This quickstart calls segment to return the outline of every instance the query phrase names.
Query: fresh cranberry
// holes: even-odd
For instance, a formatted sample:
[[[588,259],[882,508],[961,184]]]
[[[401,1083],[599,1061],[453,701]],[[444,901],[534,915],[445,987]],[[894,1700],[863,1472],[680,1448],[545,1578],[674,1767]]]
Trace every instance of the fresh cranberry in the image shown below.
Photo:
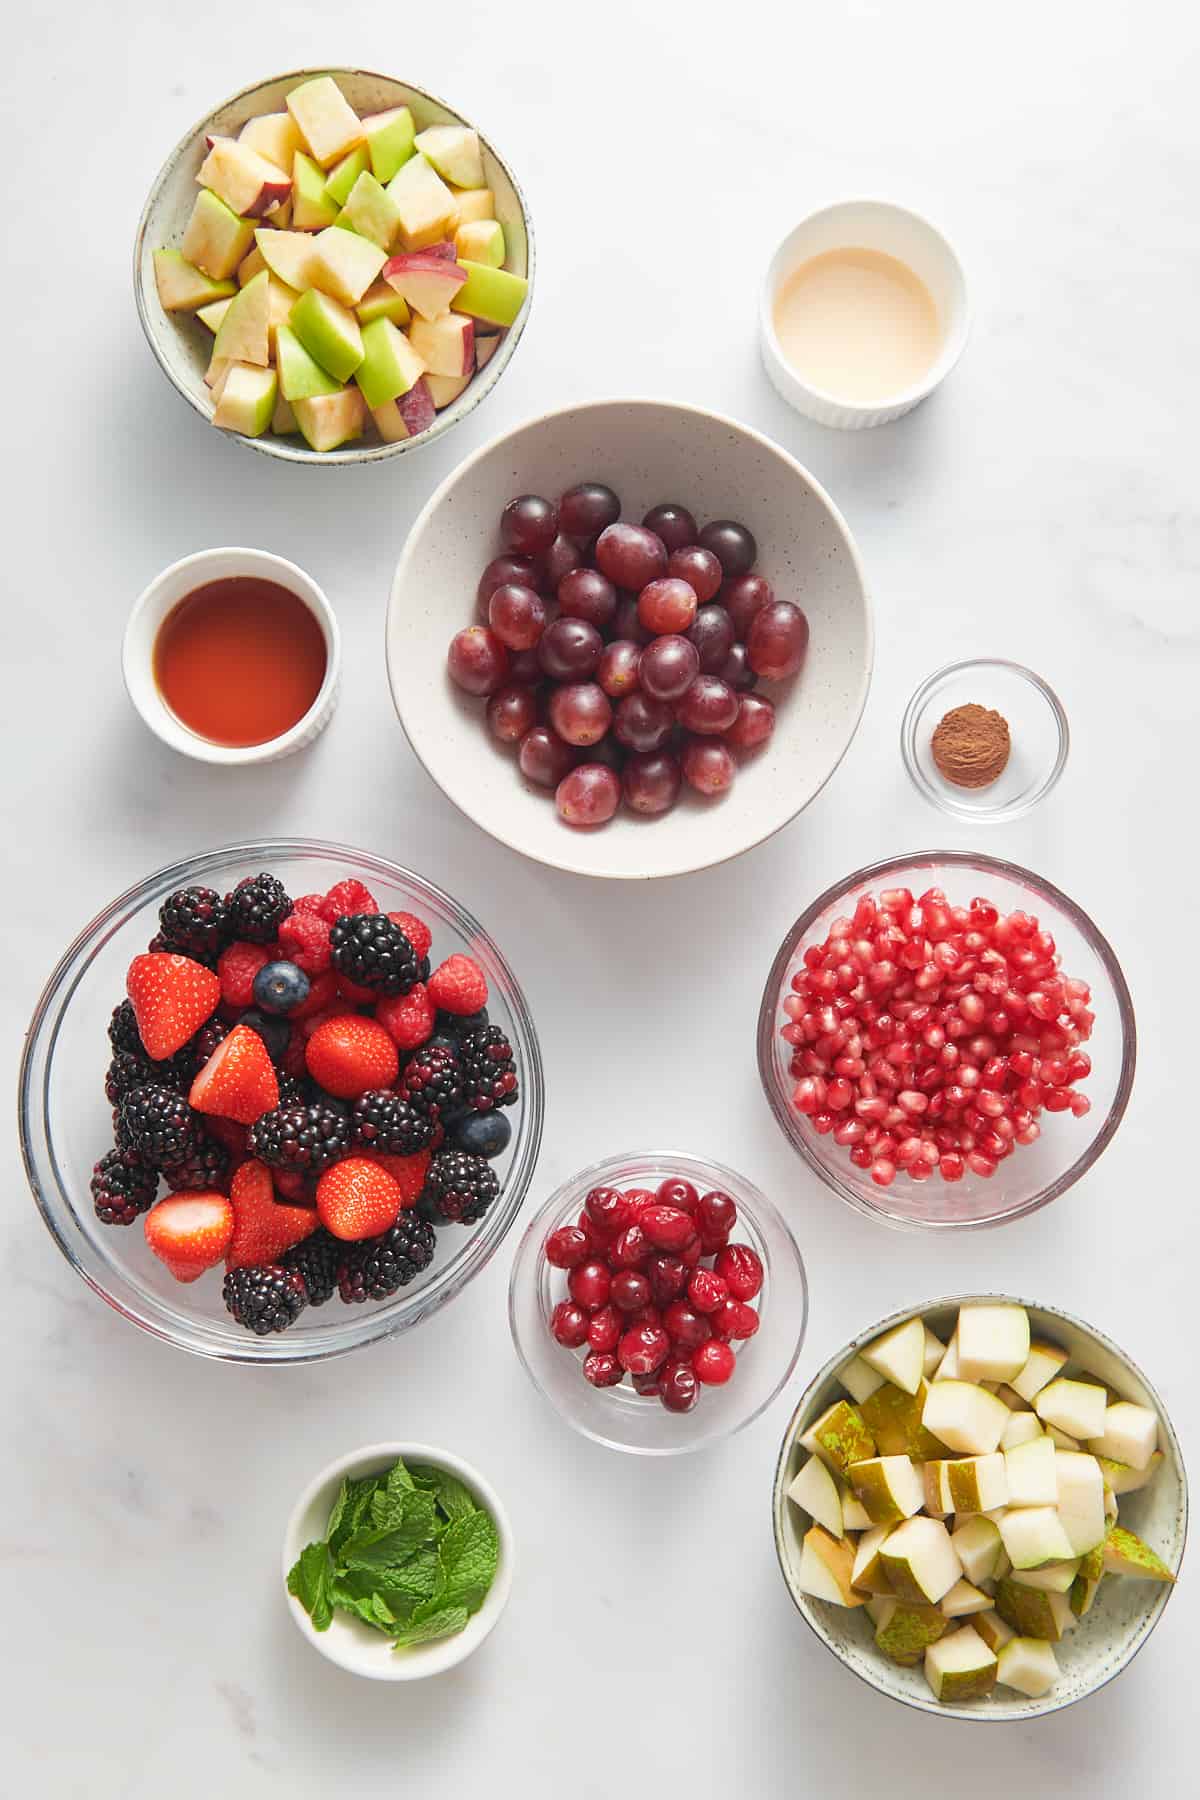
[[[615,1188],[599,1187],[590,1191],[585,1200],[585,1210],[593,1222],[605,1233],[616,1234],[631,1222],[632,1215],[623,1194]]]
[[[712,1335],[712,1326],[707,1318],[680,1300],[672,1303],[666,1310],[663,1317],[664,1326],[674,1343],[687,1350],[695,1349]]]
[[[623,1371],[617,1356],[610,1351],[600,1351],[594,1350],[583,1360],[583,1371],[585,1378],[593,1387],[602,1388],[617,1385],[623,1380]]]
[[[645,1275],[632,1270],[622,1270],[612,1277],[611,1288],[611,1299],[613,1306],[623,1312],[634,1313],[650,1304],[652,1299],[651,1284]]]
[[[588,1323],[587,1340],[592,1350],[602,1352],[614,1351],[625,1326],[618,1312],[611,1303],[602,1307],[590,1316]]]
[[[627,1331],[620,1340],[617,1352],[621,1367],[632,1374],[650,1374],[657,1370],[666,1358],[670,1349],[670,1340],[662,1327],[642,1326]]]
[[[681,1297],[686,1289],[688,1277],[687,1265],[678,1257],[660,1254],[651,1257],[645,1267],[650,1284],[652,1296],[656,1304],[664,1306]]]
[[[603,1307],[609,1300],[611,1285],[611,1276],[608,1267],[597,1259],[575,1266],[568,1275],[568,1291],[572,1299],[580,1306],[591,1312]]]
[[[719,1190],[712,1190],[701,1196],[697,1214],[697,1222],[703,1248],[706,1254],[711,1254],[723,1246],[736,1223],[737,1215],[736,1204],[729,1195]]]
[[[703,1254],[703,1250],[699,1234],[694,1233],[679,1253],[680,1259],[688,1268],[693,1268],[698,1265]]]
[[[746,1303],[729,1297],[709,1318],[713,1334],[723,1339],[747,1339],[758,1331],[760,1321],[758,1312]]]
[[[581,1307],[570,1301],[565,1300],[558,1303],[551,1314],[550,1329],[557,1342],[567,1348],[580,1348],[587,1340],[589,1320],[588,1315]]]
[[[710,1314],[718,1310],[729,1296],[729,1289],[725,1280],[719,1275],[708,1269],[696,1268],[689,1278],[687,1293],[690,1304],[700,1314]]]
[[[692,1354],[692,1367],[698,1380],[707,1385],[722,1385],[728,1381],[734,1372],[736,1361],[735,1354],[729,1345],[714,1337],[698,1347]]]
[[[578,1227],[564,1226],[551,1233],[546,1242],[545,1249],[546,1260],[553,1266],[560,1269],[570,1269],[587,1259],[591,1247],[588,1235]]]
[[[658,1199],[663,1205],[675,1208],[693,1217],[696,1213],[699,1202],[699,1195],[693,1184],[682,1178],[668,1178],[658,1186]]]
[[[631,1216],[634,1221],[640,1223],[641,1214],[648,1205],[655,1204],[657,1199],[656,1193],[652,1190],[643,1188],[632,1188],[625,1191],[625,1199],[630,1209]]]
[[[649,1241],[661,1250],[678,1253],[696,1233],[693,1222],[688,1213],[678,1208],[661,1204],[654,1204],[644,1208],[639,1217],[639,1222]]]
[[[632,1373],[630,1377],[631,1383],[637,1393],[643,1396],[658,1396],[661,1392],[659,1373],[657,1371],[647,1374]]]
[[[629,1226],[619,1234],[614,1243],[609,1257],[610,1265],[616,1269],[643,1269],[650,1252],[650,1244],[640,1226],[636,1223]]]
[[[750,1246],[743,1244],[726,1245],[718,1254],[714,1266],[716,1274],[724,1280],[731,1295],[740,1301],[749,1301],[759,1293],[763,1280],[763,1265],[758,1255]]]
[[[682,1361],[671,1363],[665,1367],[660,1377],[659,1396],[665,1409],[676,1413],[685,1413],[693,1409],[699,1399],[699,1380],[691,1364]]]
[[[625,1329],[644,1328],[660,1329],[662,1325],[662,1311],[657,1305],[649,1303],[624,1316],[623,1322]]]

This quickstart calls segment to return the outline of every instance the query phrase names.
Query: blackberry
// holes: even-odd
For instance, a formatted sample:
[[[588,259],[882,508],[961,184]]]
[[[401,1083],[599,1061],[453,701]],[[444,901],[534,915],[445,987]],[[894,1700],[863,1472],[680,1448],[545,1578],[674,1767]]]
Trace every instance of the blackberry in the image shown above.
[[[122,1135],[148,1164],[160,1169],[169,1164],[177,1164],[194,1152],[198,1141],[195,1115],[183,1097],[171,1087],[155,1081],[134,1088],[123,1099],[119,1110]]]
[[[474,1013],[466,1015],[452,1013],[440,1008],[435,1015],[435,1035],[448,1038],[456,1042],[463,1036],[488,1024],[489,1020],[488,1010],[485,1006]]]
[[[104,1092],[111,1105],[118,1106],[123,1099],[133,1088],[158,1081],[165,1085],[174,1085],[174,1079],[163,1080],[159,1067],[151,1063],[145,1055],[120,1050],[115,1052],[106,1072]]]
[[[222,1190],[229,1171],[229,1152],[215,1139],[206,1136],[200,1139],[192,1152],[178,1161],[163,1165],[162,1173],[168,1187],[173,1192],[192,1190]]]
[[[175,955],[186,954],[192,960],[197,961],[209,968],[215,970],[219,954],[219,949],[182,951],[163,934],[160,930],[147,944],[147,954],[170,954]]]
[[[418,1205],[422,1216],[436,1223],[472,1224],[483,1217],[499,1194],[499,1182],[488,1162],[480,1156],[461,1151],[447,1150],[436,1153],[431,1160]]]
[[[460,1041],[459,1054],[467,1105],[480,1112],[514,1104],[518,1097],[518,1084],[512,1045],[503,1029],[490,1024],[466,1034]]]
[[[215,890],[201,886],[193,886],[174,891],[163,903],[159,911],[160,936],[165,946],[172,951],[204,959],[218,955],[228,938],[226,903]]]
[[[125,999],[114,1009],[108,1027],[108,1036],[114,1052],[123,1052],[149,1060],[140,1036],[131,1000]]]
[[[224,1304],[236,1323],[259,1336],[282,1332],[294,1323],[309,1302],[305,1282],[300,1273],[281,1266],[269,1264],[255,1267],[241,1267],[226,1273],[223,1285]]]
[[[230,1032],[231,1026],[220,1017],[214,1016],[206,1022],[182,1048],[165,1064],[154,1065],[156,1070],[170,1069],[184,1087],[188,1087]]]
[[[265,871],[254,877],[246,877],[225,899],[229,933],[233,938],[261,944],[270,943],[275,939],[279,926],[292,910],[292,902],[280,881]]]
[[[344,915],[336,921],[330,932],[330,950],[334,969],[357,984],[388,996],[407,994],[420,978],[421,963],[407,935],[384,914]]]
[[[310,1105],[281,1106],[265,1113],[250,1128],[247,1148],[250,1155],[274,1167],[313,1173],[322,1171],[346,1155],[350,1145],[350,1128],[345,1113],[315,1102]]]
[[[293,1075],[281,1074],[277,1079],[280,1108],[288,1107],[305,1106],[309,1104],[309,1087],[304,1079]]]
[[[464,1107],[464,1094],[462,1072],[457,1056],[444,1048],[425,1045],[416,1050],[408,1060],[401,1075],[399,1093],[417,1111],[424,1114],[434,1126],[444,1124]]]
[[[95,1166],[91,1175],[90,1187],[97,1217],[103,1224],[127,1226],[152,1206],[156,1197],[158,1181],[157,1174],[132,1150],[118,1148],[111,1149]]]
[[[351,1136],[355,1145],[386,1154],[404,1156],[414,1154],[430,1145],[435,1125],[428,1115],[391,1090],[375,1090],[364,1093],[354,1104],[351,1125]]]
[[[402,1213],[396,1224],[382,1235],[342,1246],[343,1253],[338,1271],[338,1287],[342,1300],[348,1304],[389,1297],[429,1266],[434,1254],[436,1239],[433,1227],[429,1222],[410,1213]]]
[[[300,1276],[304,1284],[309,1304],[315,1307],[324,1304],[337,1290],[339,1268],[344,1259],[346,1244],[321,1227],[309,1237],[282,1255],[279,1267]]]

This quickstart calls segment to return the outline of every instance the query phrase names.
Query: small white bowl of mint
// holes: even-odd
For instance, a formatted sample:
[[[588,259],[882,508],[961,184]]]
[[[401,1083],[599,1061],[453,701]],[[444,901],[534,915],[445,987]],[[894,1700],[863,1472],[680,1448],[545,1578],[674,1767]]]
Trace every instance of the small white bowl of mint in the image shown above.
[[[283,1574],[291,1613],[301,1633],[329,1660],[351,1673],[377,1680],[417,1680],[449,1670],[470,1655],[492,1631],[507,1603],[513,1572],[513,1540],[507,1516],[491,1485],[462,1459],[425,1444],[380,1443],[357,1450],[326,1466],[302,1494],[289,1520],[283,1547]]]

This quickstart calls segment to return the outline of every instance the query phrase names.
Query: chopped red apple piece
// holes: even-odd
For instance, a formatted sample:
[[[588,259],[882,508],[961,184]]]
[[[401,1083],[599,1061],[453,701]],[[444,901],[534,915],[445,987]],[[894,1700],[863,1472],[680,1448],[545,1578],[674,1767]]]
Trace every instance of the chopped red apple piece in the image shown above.
[[[445,180],[462,189],[482,189],[486,182],[478,133],[469,127],[452,125],[441,125],[428,128],[416,136],[416,148]]]
[[[501,268],[505,262],[506,250],[503,229],[495,219],[460,223],[455,239],[455,248],[457,256],[494,268]]]
[[[238,142],[253,150],[287,175],[291,170],[295,153],[303,148],[300,132],[290,114],[285,111],[257,116],[247,121],[238,135]]]
[[[215,281],[223,281],[232,275],[253,244],[255,233],[254,222],[236,215],[216,194],[206,188],[197,197],[180,248],[183,257]]]
[[[411,435],[402,415],[398,400],[391,400],[372,410],[372,417],[379,433],[385,442],[396,442],[405,440]]]
[[[316,286],[347,306],[356,306],[367,289],[379,275],[386,260],[386,253],[367,239],[351,231],[330,227],[318,235],[314,242],[315,257],[310,285]]]
[[[314,158],[326,170],[365,140],[360,120],[345,98],[333,77],[327,75],[312,79],[291,92],[286,99],[287,108]]]
[[[417,436],[433,424],[436,412],[428,387],[427,377],[423,376],[412,385],[408,392],[398,398],[396,404],[411,436]]]
[[[214,346],[214,356],[266,368],[269,362],[268,328],[270,275],[264,267],[239,293],[231,303],[218,331]]]
[[[234,361],[227,371],[213,417],[213,422],[217,427],[252,437],[260,436],[271,424],[277,393],[276,370]]]
[[[196,177],[198,183],[218,195],[235,213],[245,217],[258,218],[290,197],[292,184],[290,177],[240,140],[217,138]]]
[[[315,284],[318,240],[301,231],[277,231],[261,227],[255,234],[255,240],[269,269],[283,282],[295,289],[301,291]]]
[[[457,203],[453,194],[426,159],[415,154],[402,166],[389,185],[388,191],[398,207],[400,216],[400,241],[407,251],[422,249],[452,235],[458,221]]]
[[[439,411],[453,403],[469,385],[473,371],[456,377],[445,376],[430,372],[424,377],[435,407]]]
[[[361,435],[365,418],[365,407],[360,392],[353,386],[347,386],[332,394],[323,394],[293,401],[293,411],[300,430],[312,449],[321,452],[330,450]]]
[[[422,319],[433,320],[449,313],[452,300],[465,283],[466,273],[457,263],[427,250],[402,254],[392,258],[385,264],[382,272],[384,280],[401,295]]]
[[[234,281],[212,279],[206,272],[194,266],[176,249],[158,249],[154,253],[155,280],[160,301],[166,311],[198,311],[212,304],[232,297],[237,290]]]
[[[499,336],[480,337],[477,331],[476,338],[476,367],[481,370],[485,367],[498,348],[501,341]]]
[[[361,122],[369,152],[372,171],[378,181],[386,184],[413,155],[415,130],[411,112],[407,106],[399,106],[376,114],[364,116]]]
[[[409,329],[409,341],[429,372],[454,378],[474,371],[474,322],[460,314],[448,313],[437,319],[414,319]]]
[[[296,151],[293,162],[292,224],[297,230],[318,231],[332,224],[338,215],[338,203],[331,194],[322,171],[312,159],[301,151]]]

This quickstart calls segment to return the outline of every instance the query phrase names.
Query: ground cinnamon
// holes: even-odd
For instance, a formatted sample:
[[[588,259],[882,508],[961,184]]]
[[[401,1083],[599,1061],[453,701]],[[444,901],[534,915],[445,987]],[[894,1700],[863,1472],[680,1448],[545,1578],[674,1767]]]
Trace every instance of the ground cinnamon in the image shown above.
[[[1001,714],[973,702],[954,708],[944,716],[933,733],[931,748],[934,761],[941,775],[953,785],[975,789],[989,786],[1003,772],[1010,755],[1011,743],[1008,723]]]

